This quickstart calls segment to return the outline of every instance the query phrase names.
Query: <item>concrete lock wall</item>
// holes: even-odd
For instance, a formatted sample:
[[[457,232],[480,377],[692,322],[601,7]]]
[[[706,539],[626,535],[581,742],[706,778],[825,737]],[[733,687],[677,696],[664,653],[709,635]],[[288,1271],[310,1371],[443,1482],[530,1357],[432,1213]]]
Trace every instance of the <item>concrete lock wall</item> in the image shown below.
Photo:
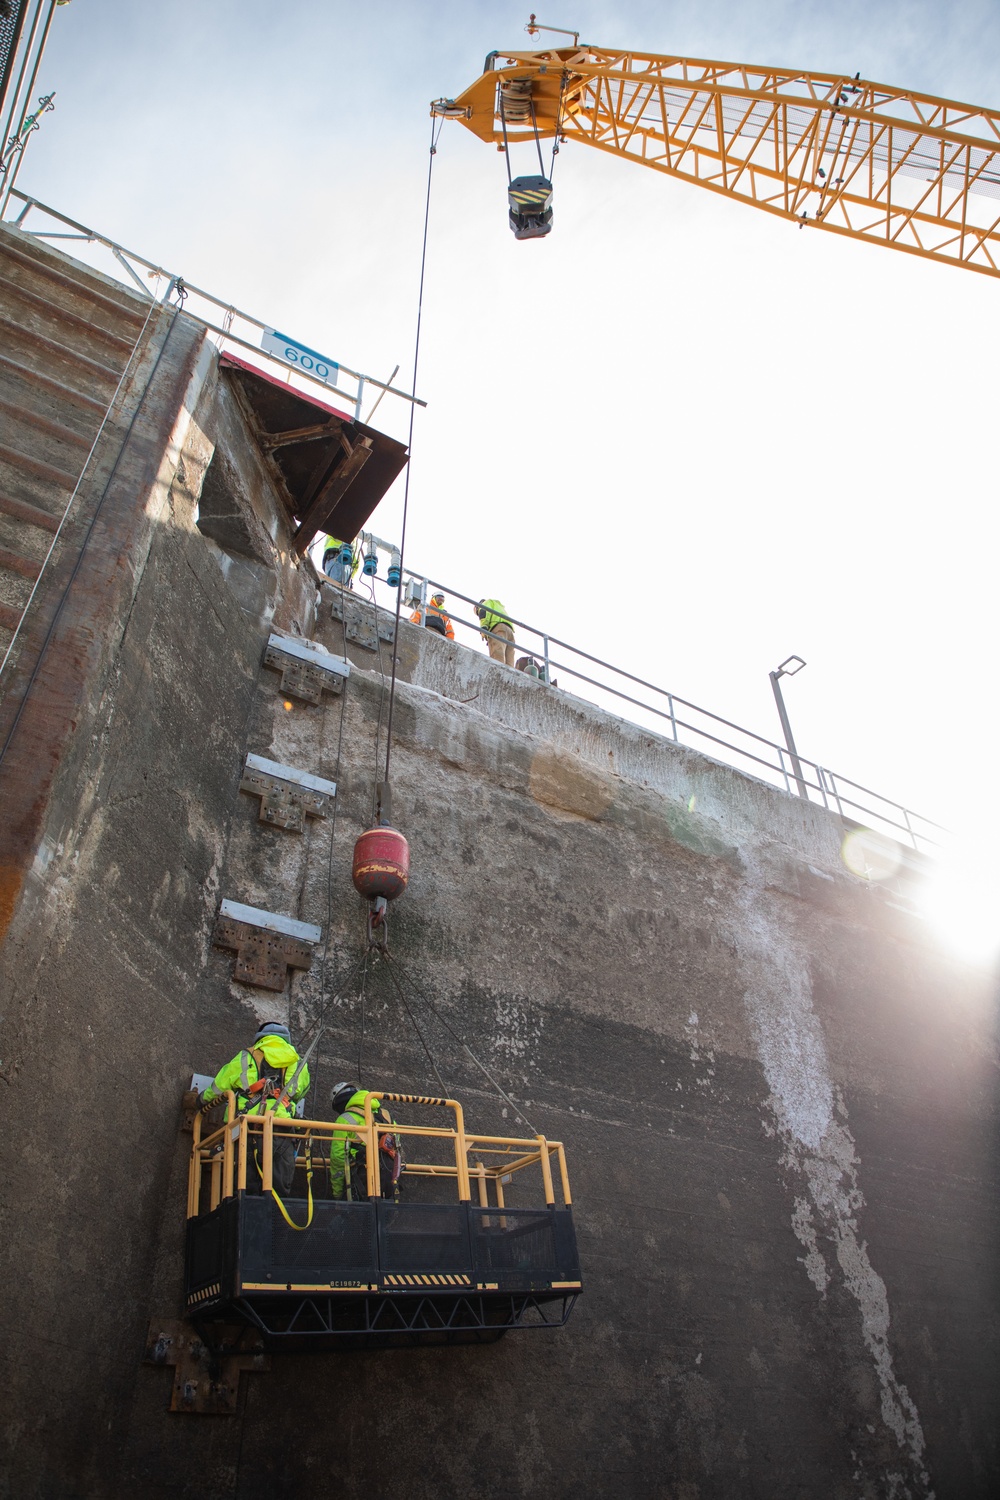
[[[211,1072],[249,1040],[260,1018],[282,1017],[300,1031],[326,1006],[314,1107],[358,1067],[363,909],[349,882],[353,841],[370,819],[389,655],[347,642],[354,668],[344,694],[311,707],[286,698],[262,654],[272,624],[343,650],[345,629],[289,554],[286,523],[231,388],[185,319],[186,379],[162,382],[145,409],[175,441],[132,487],[129,587],[104,595],[102,649],[87,661],[86,692],[43,803],[37,846],[2,947],[5,1130],[4,1497],[165,1497],[602,1497],[984,1497],[997,1491],[997,1071],[995,982],[936,947],[898,884],[887,890],[855,880],[842,865],[838,818],[420,629],[402,625],[392,771],[395,819],[412,844],[412,885],[390,915],[396,959],[541,1131],[566,1143],[586,1291],[560,1331],[512,1333],[492,1347],[273,1356],[270,1371],[244,1374],[235,1417],[169,1414],[170,1372],[141,1363],[150,1321],[181,1316],[185,1170],[179,1099],[192,1071]],[[234,983],[233,956],[210,943],[223,896],[322,925],[327,948],[278,995]],[[425,1094],[440,1086],[382,968],[368,969],[362,1066],[365,1082]],[[303,835],[266,826],[238,784],[248,750],[339,782],[337,821],[309,818]],[[415,1018],[474,1130],[512,1130],[516,1121],[460,1046],[418,998]],[[218,518],[223,490],[241,519],[229,551],[197,528],[202,493]]]

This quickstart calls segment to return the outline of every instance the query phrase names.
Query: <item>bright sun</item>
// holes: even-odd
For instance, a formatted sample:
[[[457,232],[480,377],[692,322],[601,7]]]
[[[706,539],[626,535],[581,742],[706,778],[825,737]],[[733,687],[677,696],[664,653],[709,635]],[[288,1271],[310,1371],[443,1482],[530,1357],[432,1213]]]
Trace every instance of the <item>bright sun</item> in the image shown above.
[[[1000,866],[996,851],[969,843],[949,849],[929,873],[920,900],[920,905],[930,925],[948,945],[972,961],[987,962],[1000,954]]]

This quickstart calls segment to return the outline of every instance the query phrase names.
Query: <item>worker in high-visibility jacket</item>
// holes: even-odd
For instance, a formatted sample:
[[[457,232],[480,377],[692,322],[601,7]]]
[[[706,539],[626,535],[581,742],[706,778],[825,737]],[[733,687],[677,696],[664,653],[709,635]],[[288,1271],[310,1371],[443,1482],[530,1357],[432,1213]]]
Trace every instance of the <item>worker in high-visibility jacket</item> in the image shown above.
[[[259,1028],[252,1048],[243,1050],[221,1069],[201,1096],[201,1103],[209,1104],[224,1096],[227,1090],[234,1091],[238,1114],[256,1115],[272,1112],[278,1120],[294,1119],[298,1101],[306,1095],[310,1081],[308,1066],[291,1044],[289,1028],[282,1024],[268,1021]],[[291,1136],[275,1134],[273,1143],[272,1176],[275,1189],[282,1197],[290,1194],[294,1178],[295,1142]],[[260,1192],[262,1185],[260,1170],[261,1136],[255,1132],[251,1134],[251,1149],[248,1154],[247,1190]]]
[[[410,622],[418,625],[422,624],[451,640],[456,639],[452,621],[444,608],[445,594],[440,592],[433,595],[425,612],[419,605],[410,616]]]
[[[322,564],[324,573],[334,582],[346,588],[352,588],[361,564],[361,550],[356,541],[351,543],[346,543],[327,534],[324,547]]]
[[[331,1090],[331,1108],[337,1124],[351,1124],[360,1128],[355,1132],[337,1131],[332,1134],[330,1153],[330,1181],[332,1198],[339,1200],[367,1200],[367,1151],[364,1132],[365,1102],[369,1097],[372,1102],[372,1116],[377,1121],[391,1123],[391,1119],[379,1096],[371,1091],[356,1088],[351,1083],[340,1083]],[[378,1170],[379,1192],[381,1196],[394,1197],[402,1163],[397,1136],[383,1133],[380,1137]]]
[[[482,599],[475,608],[475,612],[482,624],[481,635],[487,642],[491,658],[503,662],[507,665],[513,667],[515,663],[514,634],[512,623],[507,615],[501,602],[496,599]]]

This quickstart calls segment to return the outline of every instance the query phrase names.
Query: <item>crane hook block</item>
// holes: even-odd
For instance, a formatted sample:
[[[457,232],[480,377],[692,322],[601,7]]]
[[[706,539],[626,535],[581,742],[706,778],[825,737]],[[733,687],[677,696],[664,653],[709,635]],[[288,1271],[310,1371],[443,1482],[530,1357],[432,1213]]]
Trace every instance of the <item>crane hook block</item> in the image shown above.
[[[517,240],[536,238],[547,235],[552,229],[552,182],[543,176],[526,176],[511,180],[508,190],[510,226]]]
[[[406,838],[398,831],[386,825],[369,829],[358,838],[354,850],[352,874],[353,884],[360,895],[371,901],[381,897],[390,902],[402,894],[408,885],[409,867],[409,848]]]

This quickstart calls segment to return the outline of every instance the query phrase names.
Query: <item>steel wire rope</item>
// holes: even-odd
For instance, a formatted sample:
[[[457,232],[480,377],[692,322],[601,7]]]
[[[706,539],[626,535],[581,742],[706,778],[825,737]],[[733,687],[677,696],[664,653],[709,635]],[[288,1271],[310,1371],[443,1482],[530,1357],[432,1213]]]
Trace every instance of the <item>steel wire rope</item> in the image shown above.
[[[557,110],[557,114],[549,174],[549,180],[551,183],[554,173],[555,156],[560,152],[560,134],[563,105],[568,78],[565,70],[560,79],[560,87]]]
[[[136,423],[160,366],[180,311],[179,305],[174,311],[154,364],[132,416],[100,498],[85,532],[75,564],[61,594],[3,745],[0,749],[0,764],[5,759],[67,600],[70,591],[79,573],[92,536]],[[74,491],[74,497],[84,476],[82,471]],[[102,423],[102,431],[110,412],[110,407]],[[123,381],[128,368],[128,363],[121,377]],[[152,312],[152,307],[146,321],[147,325]]]
[[[330,931],[332,923],[332,878],[335,841],[340,795],[340,781],[343,738],[347,706],[347,683],[345,679],[341,693],[341,709],[339,717],[337,746],[334,770],[334,777],[337,789],[334,800],[328,849],[326,889],[326,918],[323,953],[320,969],[320,1000],[322,1007],[314,1025],[319,1025],[330,1002],[322,1003],[327,984],[330,941]],[[309,1093],[312,1098],[316,1098],[320,1064],[320,1056],[317,1050],[316,1069],[311,1081]],[[347,612],[345,603],[343,609],[343,657],[347,660]],[[313,1028],[309,1025],[304,1036]]]
[[[369,958],[372,950],[366,945],[359,992],[360,1014],[360,1023],[357,1068],[357,1074],[359,1087],[363,1084],[362,1071],[362,1062],[366,1031],[366,987]]]
[[[324,1029],[322,1023],[327,1011],[334,1000],[338,998],[338,994],[331,994],[317,1014],[306,1024],[297,1049],[301,1058],[303,1050],[308,1050],[305,1045],[312,1032],[318,1028],[316,1040],[321,1036]],[[322,1060],[319,1050],[317,1050],[315,1070],[310,1072],[310,1086],[306,1097],[314,1099],[318,1090],[319,1072]],[[338,991],[353,988],[353,982],[361,967],[362,959],[356,959],[342,986],[338,986]]]
[[[394,971],[392,963],[387,952],[383,949],[382,956],[385,961],[387,970],[399,997],[401,1003],[420,1041],[431,1067],[445,1097],[450,1097],[449,1090],[441,1075],[434,1057],[422,1033]]]
[[[524,1120],[535,1134],[539,1133],[522,1106],[517,1104],[502,1088],[489,1071],[464,1040],[441,1013],[429,995],[417,983],[410,974],[405,973],[404,977],[430,1008],[435,1016],[449,1033],[459,1044],[488,1080],[497,1094],[514,1110],[515,1116]],[[394,961],[389,959],[389,954],[384,955],[391,968]]]
[[[508,176],[508,186],[512,184],[512,177],[508,137],[507,133],[504,98],[502,90],[498,84],[498,99],[503,138],[505,159]]]
[[[376,728],[374,752],[374,772],[371,815],[374,823],[377,807],[377,785],[379,778],[379,759],[382,722],[386,696],[386,677],[382,659],[381,640],[378,629],[378,606],[375,594],[374,579],[365,585],[370,595],[374,613],[375,636],[378,666],[381,682],[381,689],[378,718]]]
[[[529,98],[529,107],[531,115],[532,125],[539,165],[539,173],[540,177],[545,178],[545,173],[535,109],[533,99]]]
[[[379,751],[382,721],[386,697],[386,681],[378,625],[378,606],[375,593],[374,577],[365,586],[370,594],[374,615],[376,649],[381,685],[374,751],[374,774],[372,792],[371,817],[374,823],[377,809],[379,769]],[[366,945],[358,998],[360,1007],[357,1070],[359,1086],[363,1083],[362,1074],[363,1053],[366,1034],[366,989],[369,959],[372,950],[368,938],[366,922]],[[365,903],[361,897],[362,910]]]
[[[399,633],[408,510],[414,424],[416,406],[414,400],[410,407],[408,442],[408,457],[404,487],[404,498],[399,560],[400,578],[397,587],[391,680],[386,732],[386,751],[384,780],[388,785],[391,753],[393,712],[397,675]],[[430,149],[426,192],[414,351],[412,391],[415,397],[418,368],[427,249],[433,166],[444,117],[436,118],[432,116]]]
[[[161,305],[154,294],[144,321],[134,343],[78,476],[22,612],[21,617],[0,663],[0,677],[6,667],[32,603],[41,584],[44,573],[57,545],[99,441],[103,433],[136,353],[148,326],[154,310]],[[161,277],[157,276],[157,291]]]

